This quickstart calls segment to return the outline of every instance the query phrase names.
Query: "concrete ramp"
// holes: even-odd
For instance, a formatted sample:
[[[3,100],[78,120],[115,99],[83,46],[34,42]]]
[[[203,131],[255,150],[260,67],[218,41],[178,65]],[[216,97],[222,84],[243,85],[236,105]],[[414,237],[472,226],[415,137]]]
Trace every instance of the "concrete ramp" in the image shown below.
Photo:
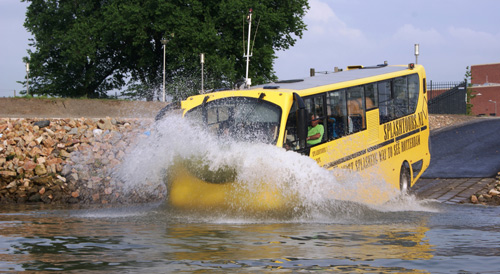
[[[34,98],[30,99],[22,98],[0,98],[0,118],[78,118],[82,117],[91,118],[116,117],[125,118],[154,118],[159,111],[168,104],[163,102],[129,101],[121,100],[87,99],[42,99]]]
[[[431,135],[431,162],[429,167],[424,173],[422,178],[491,178],[495,176],[500,169],[500,118],[485,118],[459,126],[439,131]]]

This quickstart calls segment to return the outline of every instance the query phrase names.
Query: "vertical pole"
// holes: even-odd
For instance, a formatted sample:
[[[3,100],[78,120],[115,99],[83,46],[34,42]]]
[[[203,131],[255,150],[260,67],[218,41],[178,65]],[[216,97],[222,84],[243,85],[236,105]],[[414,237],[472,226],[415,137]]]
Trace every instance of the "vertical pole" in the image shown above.
[[[201,69],[201,93],[204,94],[204,53],[201,53],[200,57]]]
[[[166,41],[163,45],[163,50],[164,48],[163,55],[163,92],[162,101],[164,102],[166,101],[165,88],[165,72],[166,56]]]
[[[252,9],[249,10],[248,21],[249,22],[248,29],[248,35],[247,48],[246,61],[247,63],[246,68],[245,83],[245,87],[248,88],[250,87],[251,83],[251,81],[248,76],[249,72],[249,65],[250,51],[251,27],[252,13]]]
[[[467,87],[468,87],[467,84],[467,79],[464,80],[465,97],[466,98],[465,101],[465,114],[468,114],[467,105],[468,104],[470,100]],[[472,109],[471,110],[472,112]]]
[[[416,60],[415,58],[416,61],[415,64],[418,64],[419,46],[419,44],[415,44],[414,46],[415,56]]]
[[[27,93],[28,97],[30,95],[29,90],[29,63],[26,63],[26,67],[27,79]]]
[[[432,99],[433,97],[433,83],[431,79],[430,81],[430,91],[429,98],[427,99]]]

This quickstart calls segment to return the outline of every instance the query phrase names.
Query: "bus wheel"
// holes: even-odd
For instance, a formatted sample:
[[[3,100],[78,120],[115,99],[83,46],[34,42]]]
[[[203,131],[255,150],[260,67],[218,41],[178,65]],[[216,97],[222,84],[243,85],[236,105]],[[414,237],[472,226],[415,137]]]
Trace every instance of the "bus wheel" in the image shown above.
[[[410,190],[411,181],[411,177],[410,170],[408,163],[406,161],[402,164],[400,174],[400,189],[403,194],[408,194]]]

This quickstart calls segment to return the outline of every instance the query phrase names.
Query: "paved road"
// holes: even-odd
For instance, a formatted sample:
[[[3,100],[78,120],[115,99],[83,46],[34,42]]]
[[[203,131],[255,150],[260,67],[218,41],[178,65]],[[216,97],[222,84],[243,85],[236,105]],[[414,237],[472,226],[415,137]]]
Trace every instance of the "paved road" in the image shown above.
[[[460,126],[439,131],[431,134],[431,162],[429,167],[418,182],[413,186],[412,190],[418,198],[434,199],[444,203],[468,203],[471,195],[480,192],[486,191],[495,185],[495,176],[500,170],[500,119],[495,118],[480,120]]]
[[[483,119],[457,127],[442,130],[431,135],[431,162],[429,167],[423,174],[422,178],[483,178],[494,177],[500,169],[500,119],[496,118]]]

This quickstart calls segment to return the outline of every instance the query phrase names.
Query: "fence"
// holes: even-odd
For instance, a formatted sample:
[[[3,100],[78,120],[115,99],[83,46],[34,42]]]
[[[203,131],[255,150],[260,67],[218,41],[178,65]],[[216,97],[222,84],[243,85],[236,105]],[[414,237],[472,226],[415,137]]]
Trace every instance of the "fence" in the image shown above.
[[[466,114],[467,110],[467,101],[466,103],[467,95],[466,93],[467,89],[467,81],[459,82],[437,82],[437,83],[430,81],[427,87],[428,97],[428,105],[429,113],[434,114]]]

